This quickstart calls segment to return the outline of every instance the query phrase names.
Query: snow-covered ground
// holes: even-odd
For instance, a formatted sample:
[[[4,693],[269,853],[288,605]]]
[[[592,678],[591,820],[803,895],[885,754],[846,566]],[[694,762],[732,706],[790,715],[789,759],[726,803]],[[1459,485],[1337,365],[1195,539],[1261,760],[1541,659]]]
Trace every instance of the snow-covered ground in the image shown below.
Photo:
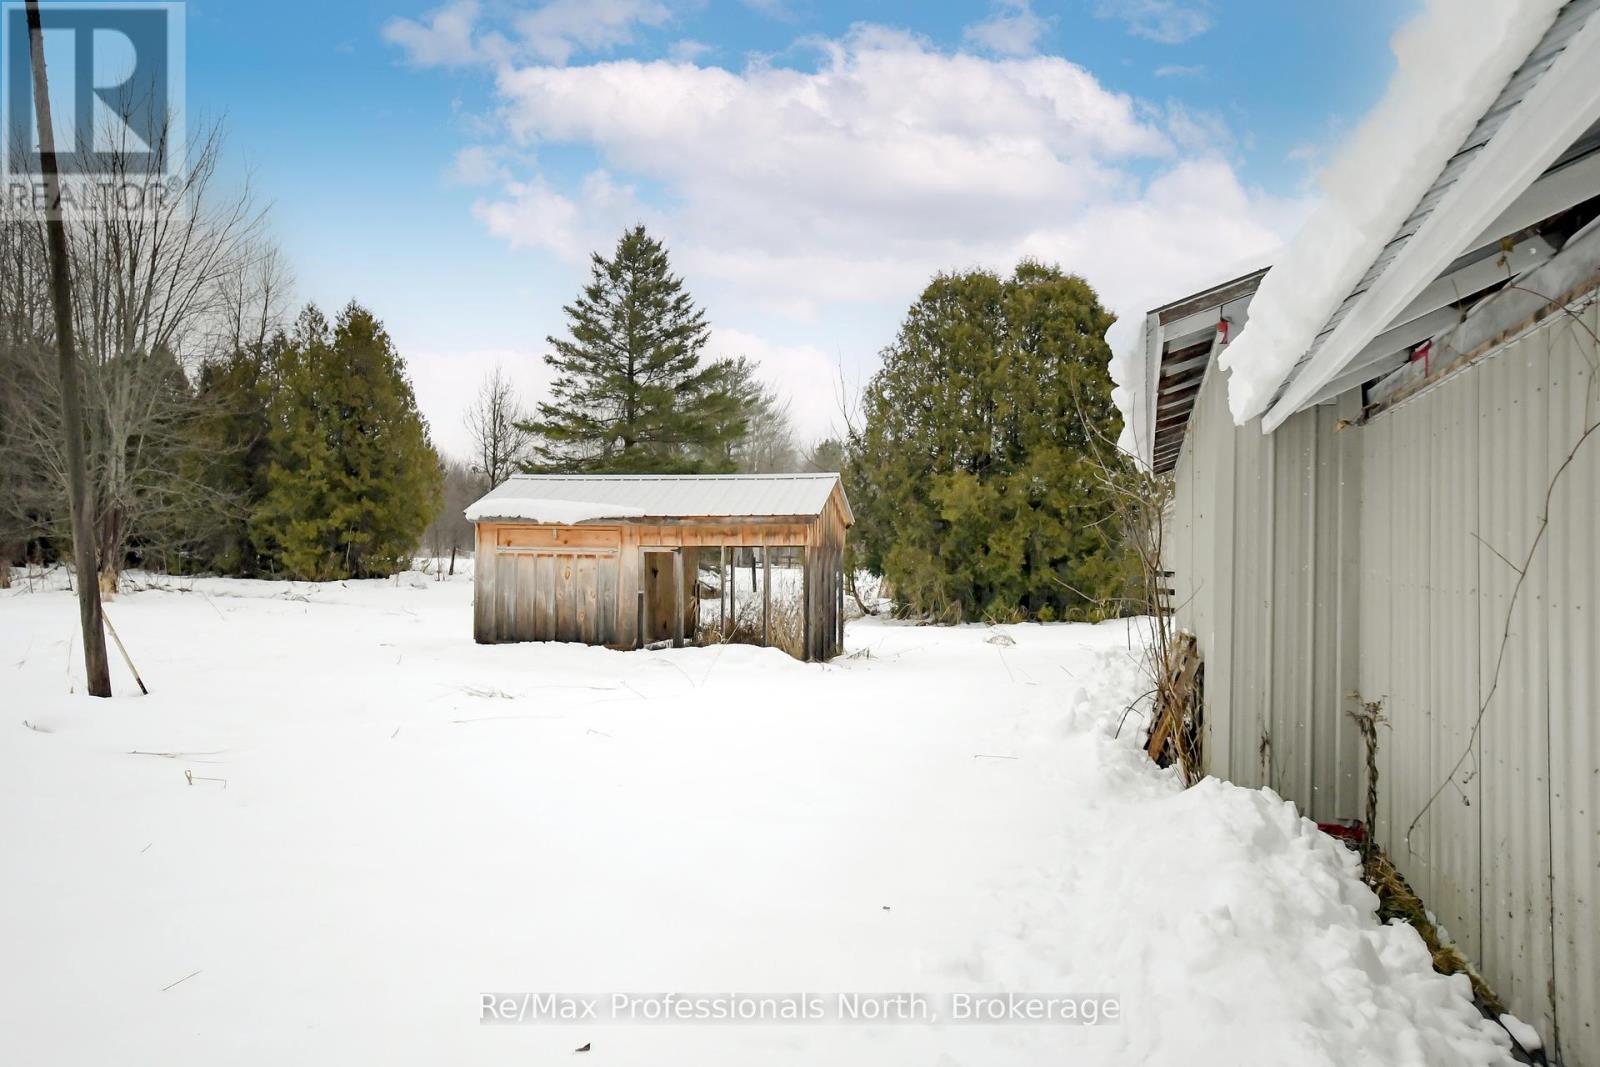
[[[1414,931],[1378,925],[1351,856],[1271,795],[1210,781],[1185,792],[1113,729],[1139,684],[1126,625],[921,628],[869,620],[849,624],[850,656],[821,667],[742,645],[634,654],[560,645],[473,645],[469,581],[437,583],[408,580],[320,585],[204,580],[122,595],[108,609],[152,691],[140,698],[118,661],[115,701],[82,697],[74,603],[65,591],[0,593],[0,1058],[14,1064],[549,1064],[588,1044],[585,1061],[615,1064],[1463,1064],[1507,1061],[1505,1037],[1470,1008],[1464,980],[1436,976]],[[1097,1025],[928,1023],[481,1025],[485,992],[816,993],[831,1016],[836,992],[921,993],[943,1014],[953,992],[1115,996],[1121,1020]]]

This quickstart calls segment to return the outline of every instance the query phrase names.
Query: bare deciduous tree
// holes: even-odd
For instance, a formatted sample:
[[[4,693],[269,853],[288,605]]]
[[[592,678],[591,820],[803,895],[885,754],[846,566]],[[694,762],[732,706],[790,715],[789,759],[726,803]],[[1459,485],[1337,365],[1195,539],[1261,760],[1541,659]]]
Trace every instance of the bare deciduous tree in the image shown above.
[[[72,324],[82,360],[88,469],[95,502],[101,587],[110,594],[128,550],[179,510],[194,511],[197,497],[211,490],[185,475],[186,422],[195,413],[189,373],[206,355],[235,342],[262,341],[275,324],[288,280],[274,254],[260,238],[261,218],[248,189],[225,195],[216,188],[222,141],[220,128],[211,126],[192,143],[171,196],[130,212],[80,211],[65,226],[74,299]],[[36,359],[58,332],[40,313],[38,279],[45,268],[41,219],[6,205],[0,251],[7,263],[5,294],[0,301],[6,339],[5,362],[21,383],[5,412],[7,446],[19,456],[33,491],[10,506],[12,524],[51,514],[65,516],[65,507],[45,508],[34,497],[64,499],[68,463],[61,436],[62,392]],[[135,184],[145,176],[132,146],[117,140],[101,158],[109,159],[110,179]]]
[[[443,479],[440,510],[425,532],[422,546],[425,554],[431,557],[440,577],[453,576],[457,557],[460,552],[471,548],[474,542],[474,525],[465,518],[465,509],[485,491],[485,477],[476,472],[471,465],[452,459],[441,460]]]
[[[775,391],[762,392],[758,402],[748,410],[746,434],[734,446],[734,460],[739,471],[746,473],[786,473],[796,471],[802,462],[795,439],[788,401],[779,399]]]
[[[61,194],[50,110],[41,16],[37,0],[31,0],[27,7],[33,93],[49,213],[46,225],[51,291],[63,416],[58,437],[65,454],[82,634],[88,691],[95,697],[110,698],[111,693],[101,602],[89,578],[97,571],[93,545],[94,510],[86,468],[80,383],[81,368],[74,341],[73,312],[66,232],[61,216]]]
[[[519,403],[512,385],[497,365],[481,386],[477,398],[465,415],[465,423],[473,439],[474,455],[472,470],[486,478],[488,490],[494,488],[519,471],[533,455],[534,435],[521,427],[529,417]]]

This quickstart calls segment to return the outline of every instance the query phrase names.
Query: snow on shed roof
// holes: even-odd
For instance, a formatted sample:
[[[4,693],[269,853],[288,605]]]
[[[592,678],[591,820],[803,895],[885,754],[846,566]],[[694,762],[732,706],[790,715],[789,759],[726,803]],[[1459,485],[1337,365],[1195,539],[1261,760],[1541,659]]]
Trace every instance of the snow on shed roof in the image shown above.
[[[1477,244],[1491,244],[1504,233],[1485,233],[1594,118],[1600,84],[1591,74],[1600,48],[1597,0],[1529,0],[1513,5],[1498,0],[1432,0],[1423,14],[1396,37],[1397,71],[1387,94],[1334,164],[1326,181],[1329,199],[1262,283],[1248,326],[1220,360],[1230,373],[1229,400],[1237,423],[1266,411],[1263,427],[1269,431],[1314,399],[1455,257]]]
[[[813,516],[822,512],[841,477],[836,473],[807,474],[687,475],[516,475],[465,509],[468,521],[503,519],[567,525],[606,519]],[[844,500],[846,523],[854,523],[848,499]]]

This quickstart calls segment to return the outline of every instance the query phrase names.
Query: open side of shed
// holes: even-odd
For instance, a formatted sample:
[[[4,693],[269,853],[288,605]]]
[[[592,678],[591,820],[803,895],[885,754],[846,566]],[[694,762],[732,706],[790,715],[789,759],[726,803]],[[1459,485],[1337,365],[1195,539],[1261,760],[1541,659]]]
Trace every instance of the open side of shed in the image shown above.
[[[843,650],[844,548],[853,517],[837,474],[722,476],[518,476],[467,509],[476,529],[474,633],[478,642],[567,641],[625,649],[668,643],[677,648],[698,640],[743,640],[782,647],[805,660],[824,660]]]

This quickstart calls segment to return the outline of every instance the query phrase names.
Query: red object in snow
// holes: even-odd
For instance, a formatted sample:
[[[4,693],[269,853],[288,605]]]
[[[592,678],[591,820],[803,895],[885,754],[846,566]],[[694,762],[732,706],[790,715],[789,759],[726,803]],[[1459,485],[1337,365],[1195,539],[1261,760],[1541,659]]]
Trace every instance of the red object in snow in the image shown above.
[[[1364,825],[1358,821],[1352,820],[1347,822],[1318,823],[1318,828],[1323,832],[1340,840],[1353,849],[1359,849],[1366,839],[1366,833]]]

